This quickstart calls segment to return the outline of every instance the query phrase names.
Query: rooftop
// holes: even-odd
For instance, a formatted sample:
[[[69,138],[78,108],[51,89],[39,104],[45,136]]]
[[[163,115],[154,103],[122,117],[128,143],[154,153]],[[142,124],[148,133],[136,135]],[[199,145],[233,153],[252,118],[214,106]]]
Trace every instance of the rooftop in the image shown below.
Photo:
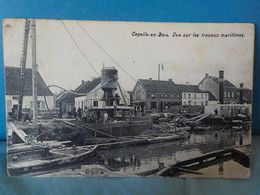
[[[13,67],[5,66],[5,75],[6,91],[6,95],[19,95],[20,85],[21,74],[21,70],[20,67]],[[27,96],[32,96],[32,69],[27,69],[25,70],[24,91],[24,95]],[[38,71],[37,73],[37,95],[39,96],[43,96],[44,94],[44,90],[46,89],[45,95],[50,96],[54,95],[53,94],[50,90],[51,89],[47,89],[47,85],[46,84],[39,73]]]

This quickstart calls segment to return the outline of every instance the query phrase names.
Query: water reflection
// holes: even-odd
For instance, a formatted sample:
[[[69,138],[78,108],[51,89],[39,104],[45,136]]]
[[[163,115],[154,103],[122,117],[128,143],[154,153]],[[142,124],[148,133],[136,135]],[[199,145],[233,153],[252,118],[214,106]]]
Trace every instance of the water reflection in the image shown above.
[[[176,162],[190,159],[201,155],[210,152],[222,149],[226,147],[237,145],[245,145],[251,143],[250,130],[249,132],[250,126],[248,125],[242,128],[236,129],[231,127],[215,126],[210,129],[204,131],[198,132],[192,132],[188,140],[177,141],[140,146],[123,148],[117,148],[103,151],[99,151],[98,154],[101,158],[101,163],[109,169],[113,171],[125,173],[132,175],[145,171],[158,168],[160,164],[166,166],[172,164]],[[224,175],[224,162],[218,163],[218,171],[215,171],[220,175]]]

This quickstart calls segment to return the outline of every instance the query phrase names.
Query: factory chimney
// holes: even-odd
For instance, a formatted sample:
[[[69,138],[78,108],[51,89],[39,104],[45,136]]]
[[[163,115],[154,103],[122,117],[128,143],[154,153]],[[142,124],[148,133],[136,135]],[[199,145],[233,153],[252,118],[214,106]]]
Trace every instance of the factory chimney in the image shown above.
[[[242,104],[243,104],[243,83],[240,83],[240,89],[239,87],[240,92],[240,96],[239,103]]]
[[[220,71],[219,72],[219,102],[220,104],[224,104],[224,71],[222,70]]]

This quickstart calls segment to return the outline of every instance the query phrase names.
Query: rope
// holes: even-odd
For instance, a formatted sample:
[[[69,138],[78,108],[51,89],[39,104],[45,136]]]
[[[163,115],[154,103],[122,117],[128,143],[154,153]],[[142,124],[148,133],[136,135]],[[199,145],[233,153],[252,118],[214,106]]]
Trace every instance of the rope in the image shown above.
[[[109,80],[102,85],[98,88],[95,90],[88,93],[79,93],[71,91],[57,85],[51,85],[47,86],[44,90],[44,100],[48,111],[55,120],[56,118],[56,116],[50,111],[47,100],[46,99],[46,90],[52,87],[56,87],[65,91],[72,94],[77,95],[82,95],[82,96],[94,93],[105,85],[112,80],[113,79]],[[88,103],[90,102],[86,99],[88,102]]]
[[[119,64],[111,55],[107,53],[103,47],[99,44],[97,42],[87,31],[83,28],[79,22],[77,22],[78,24],[82,29],[92,40],[92,41],[96,43],[96,44],[108,57],[122,69],[125,73],[135,81],[137,82],[137,80],[133,77]]]
[[[69,31],[68,29],[62,20],[61,21],[61,22],[68,33],[73,41],[80,51],[81,53],[90,65],[99,77],[100,75],[99,74],[92,64],[83,52],[80,48],[76,41],[75,40],[72,35]]]

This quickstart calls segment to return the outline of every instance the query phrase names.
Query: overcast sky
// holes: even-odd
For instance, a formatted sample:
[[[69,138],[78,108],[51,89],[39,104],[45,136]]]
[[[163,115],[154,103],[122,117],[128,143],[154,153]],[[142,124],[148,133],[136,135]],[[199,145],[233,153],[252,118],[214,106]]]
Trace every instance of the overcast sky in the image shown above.
[[[117,64],[106,55],[86,33],[79,24],[84,28],[105,51],[136,80],[140,78],[147,79],[149,78],[158,79],[158,63],[164,63],[164,69],[161,73],[161,80],[167,80],[171,78],[175,83],[183,83],[198,84],[204,77],[206,73],[213,76],[218,76],[218,70],[224,70],[226,78],[238,87],[242,81],[247,88],[252,88],[253,41],[254,30],[251,25],[231,24],[209,24],[175,23],[159,23],[113,22],[79,21],[73,21],[63,20],[64,23],[85,55],[98,72],[100,73],[104,63],[106,67],[110,67],[114,66],[119,72],[119,80],[124,89],[128,90],[132,90],[136,82],[119,68]],[[76,88],[80,84],[82,80],[90,80],[94,77],[98,76],[77,47],[68,33],[60,20],[36,20],[37,54],[37,63],[39,67],[39,71],[45,81],[48,85],[55,84],[71,90]],[[5,19],[3,23],[4,51],[4,60],[5,66],[14,66],[19,67],[21,59],[25,19]],[[244,34],[245,37],[231,38],[225,38],[215,37],[211,38],[199,37],[172,37],[173,32],[190,34],[197,33],[201,35],[201,33],[210,34],[235,33]],[[170,37],[140,37],[132,36],[133,31],[139,33],[145,32],[158,34],[160,32],[167,33]],[[27,61],[26,67],[31,69],[31,39],[29,38]],[[52,88],[54,92],[60,90]]]

